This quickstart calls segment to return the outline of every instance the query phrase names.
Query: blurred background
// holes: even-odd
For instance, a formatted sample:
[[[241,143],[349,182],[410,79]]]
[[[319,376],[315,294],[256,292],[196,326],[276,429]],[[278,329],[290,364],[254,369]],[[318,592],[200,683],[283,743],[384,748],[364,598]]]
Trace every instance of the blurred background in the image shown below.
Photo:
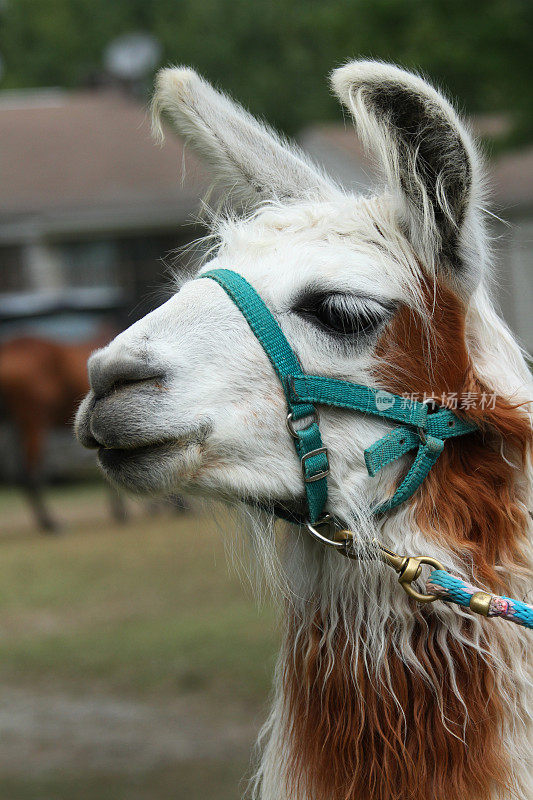
[[[533,4],[525,0],[205,0],[0,0],[0,800],[164,800],[237,798],[245,791],[250,749],[265,713],[277,642],[276,611],[267,603],[259,607],[226,564],[222,538],[211,517],[180,502],[151,504],[117,496],[100,481],[92,457],[74,442],[71,426],[74,410],[85,391],[87,354],[170,296],[173,271],[184,269],[196,257],[203,229],[196,213],[209,181],[201,167],[170,130],[162,149],[150,140],[147,106],[155,69],[170,63],[187,63],[301,144],[340,181],[356,191],[368,188],[374,180],[350,125],[329,93],[326,74],[349,57],[374,57],[420,70],[455,98],[482,141],[488,159],[498,304],[509,324],[530,352],[533,346]]]

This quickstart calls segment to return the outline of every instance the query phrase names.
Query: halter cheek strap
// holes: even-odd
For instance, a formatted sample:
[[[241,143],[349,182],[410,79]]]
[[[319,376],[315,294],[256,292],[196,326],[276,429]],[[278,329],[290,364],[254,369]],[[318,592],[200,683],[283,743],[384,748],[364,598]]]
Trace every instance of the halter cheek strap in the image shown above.
[[[320,518],[327,500],[327,476],[329,472],[329,464],[327,450],[323,445],[318,422],[318,415],[314,404],[293,397],[290,390],[290,381],[294,375],[303,375],[299,362],[277,322],[261,298],[244,278],[235,272],[224,269],[218,269],[201,274],[198,278],[209,278],[217,282],[225,291],[242,313],[256,337],[265,351],[283,387],[288,407],[288,426],[301,463],[310,521],[316,521]],[[305,418],[312,420],[306,427],[296,428],[293,423]]]
[[[446,439],[467,434],[478,429],[474,424],[461,419],[448,409],[442,408],[430,414],[427,405],[389,392],[345,381],[306,374],[276,320],[261,298],[249,283],[236,272],[225,269],[214,269],[198,276],[216,281],[240,310],[266,353],[280,381],[286,397],[288,412],[287,422],[301,465],[309,514],[309,523],[317,523],[323,514],[327,499],[327,477],[329,473],[328,451],[322,442],[316,405],[325,405],[347,409],[401,423],[365,451],[365,462],[370,475],[374,476],[384,467],[411,451],[416,450],[415,458],[409,470],[391,498],[373,508],[375,514],[380,515],[394,508],[412,496],[423,481],[442,452]],[[301,427],[294,425],[301,419],[308,422]]]

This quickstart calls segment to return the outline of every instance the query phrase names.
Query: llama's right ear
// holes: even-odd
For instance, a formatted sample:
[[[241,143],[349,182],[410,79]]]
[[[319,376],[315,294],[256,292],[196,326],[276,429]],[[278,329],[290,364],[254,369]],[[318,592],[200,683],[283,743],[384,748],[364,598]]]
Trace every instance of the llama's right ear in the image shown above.
[[[295,147],[281,140],[276,134],[223,94],[216,91],[190,68],[165,68],[158,73],[152,106],[154,133],[162,139],[161,113],[166,112],[177,130],[211,167],[213,180],[223,187],[233,200],[252,207],[270,199],[330,199],[339,195],[335,185]]]
[[[400,223],[422,262],[430,272],[444,272],[465,289],[471,289],[477,283],[485,258],[484,234],[479,205],[481,198],[481,169],[473,141],[452,107],[444,97],[418,76],[388,64],[369,61],[354,61],[332,73],[333,89],[352,115],[362,143],[376,158],[378,167],[384,172],[388,188],[395,198],[400,215]]]

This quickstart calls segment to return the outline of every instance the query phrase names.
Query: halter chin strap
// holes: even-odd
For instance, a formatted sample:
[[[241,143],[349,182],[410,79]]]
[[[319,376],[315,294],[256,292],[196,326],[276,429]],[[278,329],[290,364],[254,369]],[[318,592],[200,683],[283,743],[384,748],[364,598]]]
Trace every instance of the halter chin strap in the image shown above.
[[[415,460],[391,498],[372,509],[377,516],[394,508],[412,496],[428,474],[444,447],[444,440],[474,432],[477,426],[460,418],[447,408],[441,408],[430,414],[428,405],[381,390],[336,379],[305,374],[296,356],[276,320],[261,298],[249,283],[236,272],[225,269],[215,269],[199,275],[199,279],[208,278],[217,282],[240,310],[265,351],[283,387],[288,407],[287,424],[300,460],[308,507],[310,524],[317,523],[323,515],[327,499],[327,477],[329,473],[328,451],[321,438],[317,405],[325,405],[347,409],[401,423],[368,448],[364,454],[369,475],[374,476],[384,467],[411,451],[416,450]],[[295,425],[300,419],[304,421],[302,427]]]

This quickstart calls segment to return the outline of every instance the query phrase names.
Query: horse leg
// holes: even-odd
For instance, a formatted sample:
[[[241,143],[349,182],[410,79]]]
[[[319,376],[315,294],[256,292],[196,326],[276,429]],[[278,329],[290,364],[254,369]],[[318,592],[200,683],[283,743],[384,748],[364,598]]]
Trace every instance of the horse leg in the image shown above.
[[[48,534],[57,533],[59,526],[49,513],[43,498],[43,482],[37,476],[25,473],[22,478],[22,487],[28,499],[39,528],[43,532]]]
[[[44,438],[45,428],[39,421],[34,419],[30,424],[26,424],[24,429],[20,431],[22,442],[22,477],[21,481],[22,487],[28,499],[38,526],[42,532],[50,534],[58,531],[58,525],[49,512],[44,501],[43,492],[44,486],[40,470]]]

